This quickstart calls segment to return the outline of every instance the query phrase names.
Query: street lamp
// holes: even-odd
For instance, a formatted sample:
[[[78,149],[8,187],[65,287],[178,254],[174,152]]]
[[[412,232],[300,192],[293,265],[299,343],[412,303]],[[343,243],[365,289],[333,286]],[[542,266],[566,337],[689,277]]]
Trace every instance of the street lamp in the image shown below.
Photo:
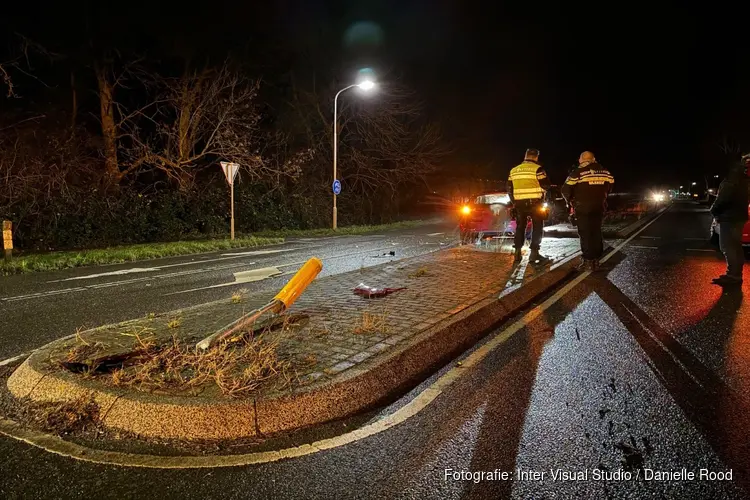
[[[359,83],[350,85],[337,92],[334,99],[333,143],[333,202],[332,225],[333,229],[337,230],[337,196],[341,188],[337,178],[337,156],[338,144],[337,109],[337,102],[339,95],[345,91],[355,87],[357,87],[366,92],[372,90],[375,86],[374,80],[366,79]]]
[[[692,182],[693,187],[694,186],[697,185],[697,182]]]

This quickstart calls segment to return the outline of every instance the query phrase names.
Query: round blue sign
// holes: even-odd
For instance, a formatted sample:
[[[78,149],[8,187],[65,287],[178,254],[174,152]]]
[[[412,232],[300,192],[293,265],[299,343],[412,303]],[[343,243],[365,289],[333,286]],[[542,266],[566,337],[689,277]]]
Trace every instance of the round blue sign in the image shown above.
[[[340,180],[336,179],[337,180],[334,180],[332,188],[334,194],[339,195],[341,192],[342,186]]]

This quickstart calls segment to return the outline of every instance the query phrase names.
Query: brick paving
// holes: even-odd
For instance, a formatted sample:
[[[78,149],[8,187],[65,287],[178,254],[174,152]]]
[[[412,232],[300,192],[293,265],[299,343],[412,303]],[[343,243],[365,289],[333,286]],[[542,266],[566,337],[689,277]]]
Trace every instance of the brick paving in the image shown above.
[[[301,385],[324,380],[373,359],[409,341],[415,335],[492,294],[499,294],[505,289],[518,287],[542,270],[527,265],[527,258],[518,266],[513,266],[510,238],[485,240],[480,244],[443,250],[315,280],[288,312],[305,314],[308,319],[299,326],[267,333],[268,341],[278,341],[278,356],[291,360]],[[194,342],[236,319],[243,313],[265,304],[273,293],[246,295],[240,303],[234,303],[229,297],[225,300],[100,328],[81,334],[82,339],[103,341],[110,352],[132,349],[135,333],[158,337],[162,342],[176,335],[187,342]],[[576,238],[546,238],[542,245],[542,253],[556,260],[563,259],[580,249]],[[367,299],[353,293],[353,289],[361,283],[373,287],[406,288],[386,297]],[[176,318],[179,318],[179,327],[169,326]],[[272,384],[263,390],[274,391]]]
[[[302,383],[318,381],[340,373],[408,341],[417,334],[493,293],[499,293],[506,287],[516,286],[539,272],[524,261],[518,266],[512,266],[512,249],[508,240],[498,239],[467,247],[455,248],[357,271],[324,278],[313,283],[291,310],[310,314],[310,324],[295,336],[279,336],[281,353],[291,353],[316,361],[298,371]],[[559,261],[579,249],[577,240],[548,238],[543,243],[541,252]],[[373,287],[407,288],[383,298],[365,299],[352,293],[352,289],[361,283]],[[375,323],[371,329],[359,330],[364,318],[373,318]]]

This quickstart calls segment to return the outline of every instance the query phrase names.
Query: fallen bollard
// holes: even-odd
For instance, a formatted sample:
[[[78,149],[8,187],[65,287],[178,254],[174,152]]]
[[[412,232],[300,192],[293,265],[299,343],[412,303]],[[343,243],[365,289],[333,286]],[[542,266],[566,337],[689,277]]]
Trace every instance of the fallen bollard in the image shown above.
[[[274,298],[267,304],[246,314],[197,343],[196,347],[201,350],[206,350],[217,343],[230,337],[253,324],[262,316],[267,313],[277,315],[289,309],[296,300],[322,270],[322,262],[316,256],[307,261]]]

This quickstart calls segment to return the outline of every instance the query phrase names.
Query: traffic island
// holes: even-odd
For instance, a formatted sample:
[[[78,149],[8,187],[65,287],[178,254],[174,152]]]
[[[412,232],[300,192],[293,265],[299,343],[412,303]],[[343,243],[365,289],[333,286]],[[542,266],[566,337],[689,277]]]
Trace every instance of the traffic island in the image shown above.
[[[548,240],[545,252],[554,258],[553,264],[538,269],[525,262],[513,266],[511,254],[461,247],[318,279],[285,315],[203,353],[194,346],[200,339],[270,300],[267,294],[236,293],[225,300],[82,332],[51,343],[29,355],[7,378],[6,417],[59,434],[98,432],[112,439],[219,441],[263,438],[349,417],[377,407],[399,397],[476,342],[488,332],[560,283],[573,271],[578,244],[573,240]],[[380,298],[366,298],[352,293],[359,284],[401,290]]]

